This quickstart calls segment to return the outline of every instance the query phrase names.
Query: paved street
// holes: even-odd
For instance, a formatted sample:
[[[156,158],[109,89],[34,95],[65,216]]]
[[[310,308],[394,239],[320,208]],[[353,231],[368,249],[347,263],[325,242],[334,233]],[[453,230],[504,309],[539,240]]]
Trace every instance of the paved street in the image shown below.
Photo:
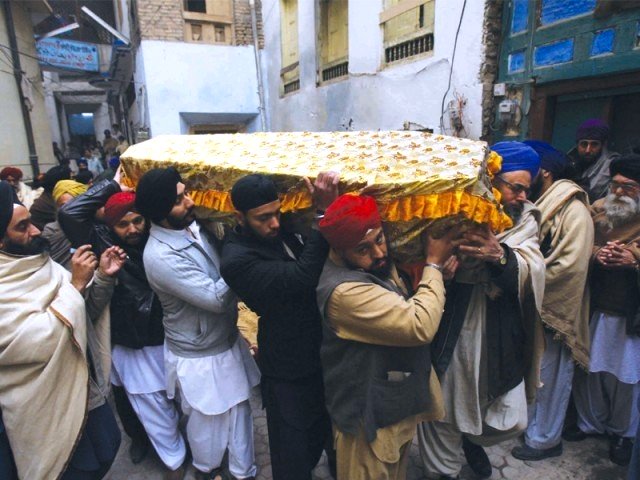
[[[509,452],[517,441],[493,447],[488,450],[494,470],[493,479],[524,480],[625,480],[626,469],[615,465],[608,460],[608,444],[605,438],[590,438],[582,442],[574,443],[564,443],[565,452],[562,456],[540,462],[522,462],[512,457]],[[128,456],[129,439],[123,432],[123,442],[115,463],[110,473],[106,478],[110,480],[143,480],[160,479],[162,474],[161,463],[154,454],[150,454],[144,462],[138,465],[133,465]],[[251,400],[254,414],[254,424],[256,456],[259,467],[257,480],[270,480],[272,476],[269,461],[267,430],[265,413],[260,407],[259,394],[256,392]],[[414,442],[411,453],[408,480],[417,480],[425,478],[420,461],[417,444]],[[331,479],[324,456],[314,473],[314,480],[326,480]],[[466,466],[461,475],[462,480],[470,480],[476,478]],[[194,477],[192,467],[185,478],[190,480]]]

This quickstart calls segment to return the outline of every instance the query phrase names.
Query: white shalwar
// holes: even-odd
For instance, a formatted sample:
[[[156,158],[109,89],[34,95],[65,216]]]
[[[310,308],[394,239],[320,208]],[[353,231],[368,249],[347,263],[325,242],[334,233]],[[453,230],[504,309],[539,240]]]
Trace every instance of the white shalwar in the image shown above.
[[[623,317],[595,311],[590,321],[591,348],[589,374],[577,374],[574,384],[574,395],[578,418],[578,426],[584,433],[609,433],[625,437],[635,437],[640,417],[636,406],[640,390],[640,337],[626,334],[626,319]]]
[[[112,351],[112,357],[111,384],[124,387],[130,402],[145,430],[156,452],[168,469],[175,470],[181,466],[186,456],[186,447],[185,442],[179,430],[179,414],[173,401],[168,398],[165,390],[164,349],[163,345],[145,347],[141,349],[132,349],[115,344]]]
[[[220,466],[225,450],[229,449],[229,469],[232,475],[239,479],[256,476],[257,470],[255,461],[252,418],[249,400],[252,388],[259,384],[260,374],[244,340],[239,336],[232,348],[217,355],[194,358],[180,357],[171,352],[165,343],[165,361],[167,394],[172,399],[179,390],[183,412],[189,416],[187,424],[187,434],[193,457],[193,466],[201,472],[208,472]]]

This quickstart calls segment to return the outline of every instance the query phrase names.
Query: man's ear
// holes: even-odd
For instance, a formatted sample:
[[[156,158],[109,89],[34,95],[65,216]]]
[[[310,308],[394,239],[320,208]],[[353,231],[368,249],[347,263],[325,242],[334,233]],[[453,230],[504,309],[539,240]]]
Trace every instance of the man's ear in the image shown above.
[[[239,211],[235,210],[237,211],[234,211],[234,215],[238,224],[243,227],[245,226],[245,218],[243,213]]]

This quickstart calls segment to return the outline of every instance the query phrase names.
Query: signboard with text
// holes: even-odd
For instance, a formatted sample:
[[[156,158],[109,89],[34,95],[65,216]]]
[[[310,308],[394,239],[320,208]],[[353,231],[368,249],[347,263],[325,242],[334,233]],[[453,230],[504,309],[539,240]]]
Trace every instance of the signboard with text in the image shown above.
[[[45,67],[54,67],[93,72],[99,72],[99,62],[98,45],[91,43],[53,38],[46,38],[35,42],[40,64]]]

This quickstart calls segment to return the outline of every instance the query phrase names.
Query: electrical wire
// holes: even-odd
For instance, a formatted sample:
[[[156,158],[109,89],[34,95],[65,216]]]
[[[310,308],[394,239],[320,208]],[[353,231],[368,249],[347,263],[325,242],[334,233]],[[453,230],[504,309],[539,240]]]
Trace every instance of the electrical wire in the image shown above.
[[[441,131],[444,131],[444,124],[445,104],[446,98],[450,90],[451,86],[452,75],[453,71],[459,36],[460,31],[462,22],[466,8],[467,0],[464,0],[457,29],[456,31],[451,61],[447,88],[444,94],[442,99],[440,121],[440,125]]]

